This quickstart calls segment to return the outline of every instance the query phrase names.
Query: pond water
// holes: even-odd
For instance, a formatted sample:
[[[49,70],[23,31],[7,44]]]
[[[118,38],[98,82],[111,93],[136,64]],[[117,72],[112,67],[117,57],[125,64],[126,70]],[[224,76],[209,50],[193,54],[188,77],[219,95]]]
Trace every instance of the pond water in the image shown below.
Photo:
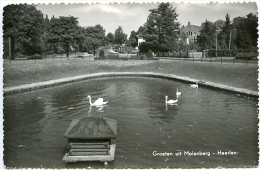
[[[204,88],[192,89],[188,84],[164,79],[130,77],[120,78],[105,78],[90,80],[34,91],[11,95],[4,97],[4,166],[11,168],[87,168],[100,168],[104,167],[103,163],[97,162],[88,162],[66,163],[61,161],[66,151],[68,142],[64,135],[71,121],[84,116],[102,116],[117,120],[117,131],[115,160],[108,164],[108,168],[168,168],[223,167],[250,167],[258,165],[258,117],[258,108],[256,100],[217,90]],[[102,97],[109,102],[102,108],[90,107],[87,98],[90,94],[93,100]],[[176,99],[176,87],[182,92],[176,105],[165,105],[165,95],[169,95],[169,99]],[[166,152],[168,154],[161,156]]]

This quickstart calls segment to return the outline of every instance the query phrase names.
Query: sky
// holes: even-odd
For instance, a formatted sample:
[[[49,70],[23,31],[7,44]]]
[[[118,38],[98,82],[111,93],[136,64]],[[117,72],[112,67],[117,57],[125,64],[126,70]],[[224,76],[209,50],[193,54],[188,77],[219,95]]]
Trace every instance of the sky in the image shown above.
[[[120,26],[122,27],[124,32],[128,34],[132,31],[137,31],[139,27],[143,25],[146,21],[149,14],[150,14],[149,9],[154,9],[158,7],[159,3],[148,3],[144,4],[138,3],[129,3],[121,4],[115,3],[113,4],[73,4],[39,5],[36,8],[40,10],[50,18],[54,15],[55,17],[62,16],[68,16],[70,15],[78,18],[79,24],[81,26],[94,26],[100,24],[106,30],[106,34],[110,32],[114,33],[116,29]],[[176,10],[179,15],[177,19],[181,24],[186,26],[190,21],[192,25],[200,26],[202,22],[206,20],[214,22],[219,19],[225,20],[225,17],[228,12],[231,19],[239,16],[243,17],[252,12],[252,13],[256,14],[257,10],[257,5],[254,1],[250,3],[198,3],[194,4],[184,3],[172,3],[172,5]]]
[[[127,3],[127,1],[123,1],[123,3],[116,3],[100,4],[108,1],[100,0],[98,4],[85,4],[89,0],[79,1],[66,0],[60,1],[54,0],[50,1],[24,0],[26,1],[21,0],[17,1],[13,0],[8,0],[8,3],[8,4],[25,2],[26,3],[32,3],[37,4],[37,9],[42,11],[42,13],[50,18],[54,15],[55,17],[64,16],[73,16],[78,18],[79,24],[81,26],[93,26],[100,24],[106,30],[106,34],[110,32],[114,33],[116,29],[120,26],[122,27],[124,32],[128,34],[132,31],[137,31],[139,27],[143,25],[146,21],[149,14],[150,14],[149,9],[154,9],[158,7],[159,3],[147,3],[152,1],[143,0],[144,3],[139,3],[142,1],[138,1],[138,3]],[[174,8],[176,8],[176,11],[179,15],[177,19],[178,22],[185,26],[190,22],[193,25],[201,26],[199,25],[206,20],[214,22],[219,19],[225,20],[225,17],[228,12],[231,19],[239,16],[243,17],[252,12],[252,13],[256,14],[258,9],[256,1],[252,1],[248,3],[242,1],[236,0],[240,3],[225,3],[222,1],[218,1],[217,3],[213,3],[209,1],[189,1],[193,3],[189,3],[184,0],[177,3],[173,2],[175,3],[171,3]],[[47,4],[41,4],[38,2],[44,2]],[[49,4],[49,2],[56,3],[57,4]],[[6,2],[7,0],[1,0]],[[59,2],[65,2],[61,4]],[[77,3],[70,3],[75,2]]]

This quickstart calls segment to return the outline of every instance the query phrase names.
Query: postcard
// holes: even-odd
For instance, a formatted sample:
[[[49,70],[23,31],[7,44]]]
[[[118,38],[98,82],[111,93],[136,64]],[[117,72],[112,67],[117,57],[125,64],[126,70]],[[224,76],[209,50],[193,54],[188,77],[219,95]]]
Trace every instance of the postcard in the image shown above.
[[[233,2],[223,1],[215,2],[207,1],[203,2],[175,1],[112,2],[62,1],[57,3],[9,1],[2,5],[2,43],[3,89],[2,104],[3,148],[2,167],[8,169],[79,169],[184,169],[259,168],[258,72],[259,53],[258,14],[259,2],[253,1],[245,2],[239,1]]]

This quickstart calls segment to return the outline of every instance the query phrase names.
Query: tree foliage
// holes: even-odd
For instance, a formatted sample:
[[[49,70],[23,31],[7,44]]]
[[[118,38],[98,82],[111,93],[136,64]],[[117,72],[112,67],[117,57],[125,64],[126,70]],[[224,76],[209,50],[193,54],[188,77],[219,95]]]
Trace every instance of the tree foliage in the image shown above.
[[[137,32],[133,31],[132,30],[129,38],[128,43],[128,44],[133,47],[136,47],[138,44],[136,36],[137,34],[138,36]]]
[[[115,31],[115,40],[114,40],[116,44],[123,44],[127,39],[127,34],[124,33],[122,28],[120,25]]]
[[[229,48],[231,44],[233,45],[234,43],[233,44],[234,39],[234,35],[233,38],[231,34],[232,34],[233,26],[232,28],[230,17],[228,13],[225,18],[226,18],[224,25],[218,36],[218,42],[219,48],[224,49],[229,49]],[[231,42],[232,40],[232,43]]]
[[[37,10],[35,5],[21,4],[15,5],[11,4],[13,5],[8,5],[4,7],[3,18],[3,22],[4,38],[6,38],[10,37],[20,44],[21,49],[18,50],[22,52],[22,53],[29,54],[29,55],[38,52],[39,54],[41,50],[39,46],[39,41],[40,37],[43,32],[42,26],[43,22],[43,15],[41,11]]]
[[[199,34],[197,42],[199,44],[202,49],[207,49],[214,48],[216,44],[215,45],[216,35],[216,28],[212,22],[206,20],[205,23],[202,24],[203,26],[200,32],[200,36]]]
[[[159,8],[148,10],[151,12],[150,13],[147,19],[147,22],[145,23],[146,31],[144,36],[147,42],[153,42],[154,44],[158,44],[161,46],[165,46],[166,48],[170,48],[176,44],[177,36],[176,30],[179,30],[180,25],[178,21],[177,23],[177,19],[178,15],[175,8],[173,8],[171,4],[167,2],[168,3],[162,3],[157,7]]]
[[[85,42],[88,47],[92,49],[94,56],[96,52],[96,50],[97,48],[104,45],[105,43],[106,36],[105,35],[105,30],[102,26],[98,24],[99,25],[97,25],[93,27],[88,27],[86,28],[86,32],[85,36],[86,36]]]
[[[59,43],[63,44],[63,46],[66,52],[67,56],[68,58],[69,56],[70,48],[72,44],[73,44],[82,37],[81,32],[80,34],[77,18],[76,18],[72,16],[65,17],[67,16],[62,16],[58,18],[51,18],[47,36],[47,41],[50,43]]]
[[[113,33],[109,32],[106,37],[108,43],[113,44],[114,44],[115,37]]]

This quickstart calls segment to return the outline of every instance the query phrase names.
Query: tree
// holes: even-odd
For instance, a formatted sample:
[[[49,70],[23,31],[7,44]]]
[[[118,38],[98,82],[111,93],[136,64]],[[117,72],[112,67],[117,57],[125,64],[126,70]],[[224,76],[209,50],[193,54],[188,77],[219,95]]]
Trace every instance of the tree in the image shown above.
[[[232,27],[230,19],[229,14],[227,14],[226,17],[225,23],[222,29],[219,34],[218,39],[218,43],[220,47],[220,48],[224,49],[228,49],[230,48],[230,44],[232,44],[233,46],[234,35],[233,38],[232,37],[232,31],[233,27]],[[232,38],[233,39],[229,39],[231,38]]]
[[[114,41],[115,37],[113,33],[109,32],[106,37],[108,42],[108,43],[113,44],[114,44]]]
[[[133,31],[132,30],[128,41],[129,45],[133,46],[131,47],[135,47],[139,44],[138,43],[136,38],[137,32]]]
[[[93,50],[93,54],[95,55],[96,51],[97,48],[104,45],[105,43],[105,31],[102,26],[98,24],[94,27],[87,27],[86,30],[86,38],[85,40],[87,45]]]
[[[137,29],[139,30],[135,33],[138,35],[141,35],[139,34],[144,35],[145,35],[146,31],[147,30],[145,26],[141,26]]]
[[[153,9],[149,10],[151,12],[150,13],[145,24],[146,29],[145,40],[148,42],[152,42],[155,44],[159,44],[160,46],[164,46],[169,49],[171,45],[172,46],[176,45],[177,38],[177,34],[176,30],[179,30],[180,25],[178,21],[177,23],[177,19],[178,15],[175,8],[173,8],[171,4],[167,2],[168,3],[161,3],[158,7],[157,9]]]
[[[197,42],[200,46],[202,49],[206,49],[215,48],[213,47],[217,44],[215,44],[216,36],[216,29],[213,23],[209,21],[206,20],[204,24],[203,22],[202,25],[203,25],[201,31],[200,30],[200,35],[198,35],[198,39]]]
[[[236,31],[237,35],[236,36],[235,43],[237,47],[237,48],[242,49],[246,49],[250,48],[252,44],[252,40],[249,33],[248,28],[247,30],[246,19],[244,18],[240,18],[240,21],[236,20]]]
[[[234,18],[233,23],[234,32],[236,33],[234,37],[234,42],[237,48],[242,49],[255,49],[257,48],[258,32],[257,28],[258,26],[258,17],[254,14],[250,13],[245,17],[238,17]],[[233,38],[232,39],[233,41]]]
[[[115,40],[114,40],[116,44],[119,44],[120,45],[124,43],[127,39],[127,34],[124,33],[122,28],[120,25],[115,31]]]
[[[72,44],[76,42],[78,39],[82,38],[82,35],[81,35],[79,30],[77,18],[76,18],[72,16],[64,17],[66,16],[61,16],[58,18],[53,18],[51,19],[47,37],[47,41],[51,43],[61,43],[65,49],[66,55],[68,59],[69,56],[70,48]]]
[[[21,45],[22,49],[21,49],[24,53],[28,54],[32,54],[38,52],[40,52],[38,40],[41,35],[43,31],[42,27],[43,19],[43,15],[41,11],[37,10],[35,5],[21,4],[18,5],[8,5],[4,7],[3,20],[4,39],[5,38],[10,38],[11,42],[11,59],[14,59],[14,45],[15,39]]]
[[[245,23],[246,27],[246,28],[248,31],[248,33],[251,39],[252,43],[253,46],[257,47],[257,41],[259,36],[258,33],[258,28],[257,30],[258,24],[258,19],[257,15],[256,15],[252,13],[251,13],[247,15]]]
[[[214,26],[217,28],[215,29],[221,31],[223,28],[225,24],[225,21],[220,19],[214,22]]]

